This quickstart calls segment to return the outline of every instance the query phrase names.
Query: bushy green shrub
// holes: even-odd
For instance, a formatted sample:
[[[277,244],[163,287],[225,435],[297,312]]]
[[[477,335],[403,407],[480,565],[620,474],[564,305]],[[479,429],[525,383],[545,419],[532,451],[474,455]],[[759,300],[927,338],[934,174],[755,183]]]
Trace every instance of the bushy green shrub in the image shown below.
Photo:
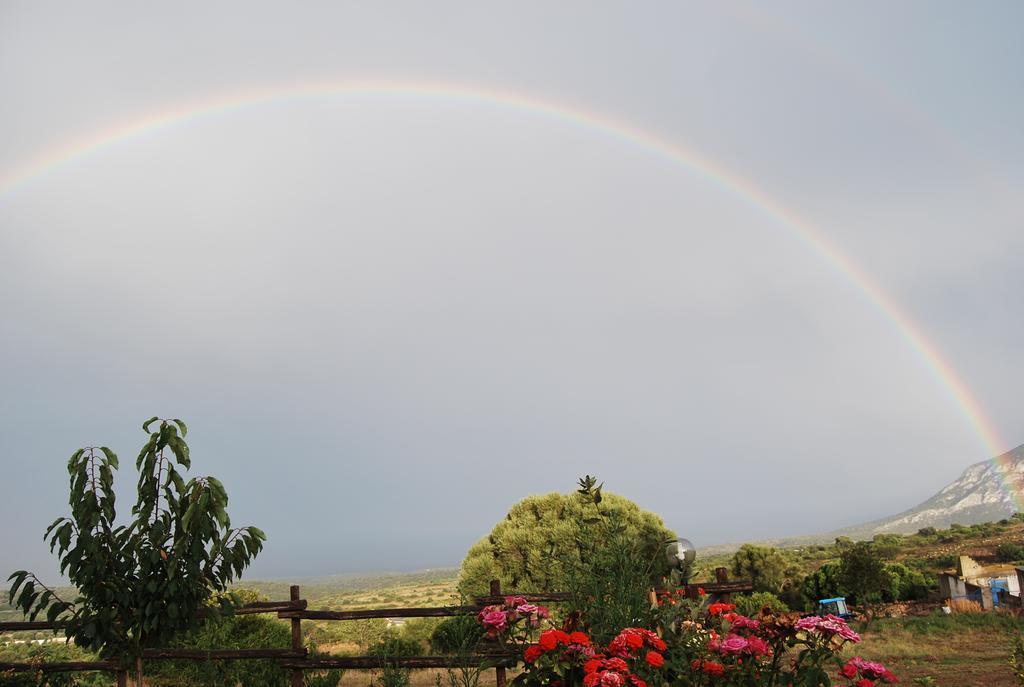
[[[760,613],[761,609],[767,606],[770,610],[782,613],[787,612],[790,610],[786,603],[770,592],[755,592],[748,594],[733,594],[730,601],[736,605],[736,612],[746,616],[755,617]]]
[[[430,645],[433,651],[443,654],[472,654],[484,636],[484,629],[475,616],[471,615],[455,616],[444,620],[437,625],[430,637]]]
[[[266,687],[287,687],[289,674],[273,660],[202,661],[198,660],[174,660],[170,661],[151,661],[146,663],[145,672],[147,684],[157,687],[184,687],[195,685],[214,687],[235,687],[239,684]],[[288,625],[273,618],[260,615],[243,615],[207,620],[198,630],[191,632],[175,641],[172,646],[203,649],[290,648],[290,631]]]
[[[890,560],[896,557],[901,551],[903,547],[903,536],[896,534],[879,534],[874,537],[872,543],[875,554],[880,558]]]
[[[369,650],[369,655],[379,657],[387,660],[411,656],[416,656],[422,653],[419,642],[402,637],[397,634],[389,634]],[[399,667],[391,663],[386,663],[383,667],[375,671],[375,675],[379,680],[382,687],[409,687],[410,683],[411,669]]]
[[[569,576],[581,566],[581,551],[596,546],[601,549],[619,544],[605,541],[582,541],[597,528],[585,529],[585,521],[594,517],[592,505],[587,496],[577,492],[569,494],[554,493],[527,497],[512,507],[505,519],[496,524],[489,535],[472,546],[462,562],[458,586],[460,593],[468,597],[488,594],[490,580],[499,579],[505,591],[566,591],[569,587]],[[601,508],[608,512],[615,512],[617,519],[626,529],[626,536],[644,560],[662,562],[665,543],[675,537],[658,516],[642,509],[632,501],[614,494],[602,493]],[[660,569],[654,572],[659,576],[665,572]]]
[[[997,560],[1001,562],[1014,562],[1024,559],[1024,545],[1016,543],[1004,543],[997,546],[995,553]]]
[[[58,643],[40,645],[36,644],[0,645],[0,662],[18,663],[43,662],[68,662],[97,660],[96,655],[71,644],[66,644],[62,641]],[[46,673],[46,684],[50,687],[109,687],[113,682],[112,673],[96,672],[60,673]],[[37,687],[36,673],[31,672],[0,673],[0,683],[5,687]]]
[[[407,621],[401,629],[400,635],[404,638],[418,643],[423,650],[430,645],[431,639],[436,629],[442,622],[440,618],[414,618]]]

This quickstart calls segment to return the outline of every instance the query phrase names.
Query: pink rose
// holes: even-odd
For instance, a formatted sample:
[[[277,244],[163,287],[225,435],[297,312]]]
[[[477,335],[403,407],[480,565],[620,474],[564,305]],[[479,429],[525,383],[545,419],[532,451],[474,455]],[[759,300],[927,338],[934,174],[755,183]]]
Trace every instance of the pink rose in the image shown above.
[[[737,654],[743,652],[748,646],[748,640],[738,635],[730,634],[718,644],[718,650],[724,654]]]

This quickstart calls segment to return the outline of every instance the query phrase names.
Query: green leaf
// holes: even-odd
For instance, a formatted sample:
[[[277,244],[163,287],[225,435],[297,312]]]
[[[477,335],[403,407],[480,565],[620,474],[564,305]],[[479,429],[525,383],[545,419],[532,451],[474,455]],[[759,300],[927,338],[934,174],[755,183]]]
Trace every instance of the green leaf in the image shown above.
[[[175,419],[171,420],[179,427],[182,438],[187,435],[187,427],[184,422],[180,419],[175,418]]]
[[[79,449],[74,452],[68,462],[68,470],[70,474],[74,474],[77,470],[79,461],[81,457],[85,451],[84,449]]]
[[[29,574],[27,571],[22,570],[12,573],[7,580],[15,580],[9,592],[8,598],[11,605],[13,605],[16,592]]]
[[[43,538],[45,541],[49,536],[51,531],[60,523],[66,519],[63,517],[58,518],[47,528]]]
[[[107,458],[112,468],[118,469],[119,465],[118,459],[116,455],[112,450],[105,446],[99,448],[104,454]]]
[[[149,426],[160,419],[156,416],[153,416],[148,420],[143,423],[142,428],[145,433],[150,433]]]
[[[51,604],[47,610],[46,616],[47,618],[47,622],[54,622],[56,619],[64,609],[64,606],[60,604]]]
[[[28,581],[22,588],[21,592],[15,605],[20,608],[26,613],[31,605],[31,602],[34,596],[34,582]]]

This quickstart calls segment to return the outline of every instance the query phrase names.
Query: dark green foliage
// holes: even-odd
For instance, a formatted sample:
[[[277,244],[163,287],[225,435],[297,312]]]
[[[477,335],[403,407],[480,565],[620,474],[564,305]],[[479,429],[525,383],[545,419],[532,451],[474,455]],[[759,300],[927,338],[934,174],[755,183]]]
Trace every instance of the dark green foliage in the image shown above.
[[[937,528],[930,526],[922,528],[917,531],[918,536],[926,537],[933,536],[937,534]]]
[[[47,620],[66,619],[66,635],[78,645],[107,657],[131,658],[145,647],[164,645],[180,634],[197,628],[196,612],[217,592],[224,591],[260,551],[266,536],[256,527],[232,528],[226,509],[228,498],[222,484],[213,477],[196,477],[186,482],[181,472],[190,468],[189,449],[184,439],[187,429],[183,421],[152,418],[143,425],[144,432],[157,423],[135,461],[139,474],[137,498],[128,524],[117,526],[113,475],[118,466],[117,456],[107,447],[76,450],[69,461],[71,517],[57,518],[44,535],[60,558],[60,568],[80,594],[74,601],[61,600],[28,571],[14,572],[9,599],[31,619],[45,612]],[[231,609],[230,599],[222,595],[220,608]]]
[[[466,615],[464,616],[455,616],[444,620],[437,625],[430,637],[430,645],[433,651],[443,654],[472,654],[483,638],[485,633],[483,627],[474,615]]]
[[[995,552],[997,560],[1001,562],[1014,562],[1024,560],[1024,545],[1015,543],[1003,543],[998,546]]]
[[[813,609],[820,599],[833,598],[847,595],[841,576],[841,570],[839,564],[835,562],[824,563],[821,568],[805,577],[803,583],[803,593],[806,600],[808,609]]]
[[[419,642],[398,636],[388,635],[376,645],[370,648],[368,655],[389,659],[421,655],[422,648]],[[399,667],[389,663],[376,672],[382,687],[409,687],[410,681],[411,669]]]
[[[750,544],[744,544],[733,556],[730,562],[731,573],[735,576],[742,579],[749,579],[753,584],[755,591],[768,592],[774,594],[780,593],[787,576],[788,560],[778,549]]]
[[[147,663],[147,683],[157,687],[187,687],[193,685],[202,685],[212,687],[234,687],[239,684],[266,687],[286,687],[288,683],[288,672],[279,667],[275,660],[202,661],[184,660],[180,661],[152,661]],[[273,618],[257,615],[248,615],[212,619],[204,623],[200,628],[177,639],[171,646],[206,649],[286,648],[290,646],[290,631],[287,625]]]
[[[878,534],[873,539],[873,546],[875,554],[880,558],[888,560],[894,559],[901,551],[903,546],[903,537],[897,534]]]
[[[888,585],[883,591],[883,596],[886,601],[901,601],[922,600],[927,596],[931,586],[930,577],[926,577],[922,572],[898,563],[885,565],[885,573],[888,577]]]
[[[412,641],[417,642],[424,650],[430,646],[431,638],[442,621],[440,618],[410,618],[401,629],[401,636],[406,639]]]
[[[43,645],[30,644],[26,645],[0,645],[0,662],[20,663],[88,661],[97,659],[95,655],[72,645],[60,643]],[[46,684],[50,687],[109,687],[114,679],[111,673],[99,671],[73,673],[45,673]],[[4,687],[36,687],[40,685],[34,672],[0,673],[0,684]]]
[[[459,581],[459,591],[468,598],[488,593],[490,579],[500,579],[503,590],[524,592],[539,591],[563,591],[567,589],[569,573],[580,565],[583,549],[589,551],[595,544],[610,546],[611,542],[588,542],[583,539],[595,532],[583,530],[586,520],[596,518],[590,498],[578,492],[571,494],[552,494],[528,497],[513,506],[504,520],[496,524],[489,535],[471,547],[462,564]],[[676,538],[657,515],[643,510],[630,500],[612,494],[600,492],[600,509],[615,513],[616,522],[625,529],[624,536],[645,560],[662,559],[665,542]]]
[[[382,639],[379,643],[369,648],[368,654],[372,656],[386,658],[395,658],[422,655],[424,649],[418,641],[397,635],[390,634]]]
[[[843,551],[840,557],[839,576],[842,585],[852,596],[854,601],[859,604],[866,604],[876,600],[886,588],[890,580],[886,572],[886,566],[874,550],[874,546],[869,542],[858,542]]]

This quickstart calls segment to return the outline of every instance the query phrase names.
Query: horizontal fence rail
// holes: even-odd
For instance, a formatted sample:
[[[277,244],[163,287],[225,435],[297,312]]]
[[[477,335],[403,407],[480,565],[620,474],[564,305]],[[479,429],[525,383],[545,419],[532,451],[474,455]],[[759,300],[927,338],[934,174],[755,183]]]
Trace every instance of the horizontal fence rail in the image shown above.
[[[0,663],[0,673],[7,672],[33,672],[37,671],[48,672],[116,671],[122,667],[120,663],[113,661],[85,661],[81,662],[13,663]]]
[[[341,621],[380,618],[409,618],[446,617],[479,613],[487,605],[503,603],[508,596],[520,597],[529,602],[566,602],[573,596],[567,592],[531,593],[501,592],[500,582],[493,580],[489,595],[474,598],[475,604],[434,607],[361,609],[349,611],[309,610],[298,586],[290,587],[290,600],[249,603],[234,609],[234,615],[271,614],[291,622],[291,648],[221,649],[160,648],[142,650],[142,660],[276,660],[283,669],[291,670],[291,687],[302,687],[304,670],[333,669],[371,670],[389,666],[413,669],[481,666],[495,669],[497,687],[506,687],[506,669],[516,665],[520,654],[501,649],[469,655],[396,657],[358,656],[339,657],[309,656],[302,639],[301,620]],[[111,660],[97,661],[0,663],[0,672],[61,672],[110,671],[116,674],[118,687],[127,686],[127,669],[123,663]],[[687,595],[696,595],[699,588],[708,596],[724,598],[733,593],[753,591],[752,583],[744,581],[727,581],[724,569],[718,569],[718,582],[685,585]],[[0,622],[0,632],[35,630],[59,630],[67,627],[67,621],[20,621],[16,622]],[[652,591],[659,595],[676,589],[657,588]],[[211,615],[200,611],[199,619]]]

